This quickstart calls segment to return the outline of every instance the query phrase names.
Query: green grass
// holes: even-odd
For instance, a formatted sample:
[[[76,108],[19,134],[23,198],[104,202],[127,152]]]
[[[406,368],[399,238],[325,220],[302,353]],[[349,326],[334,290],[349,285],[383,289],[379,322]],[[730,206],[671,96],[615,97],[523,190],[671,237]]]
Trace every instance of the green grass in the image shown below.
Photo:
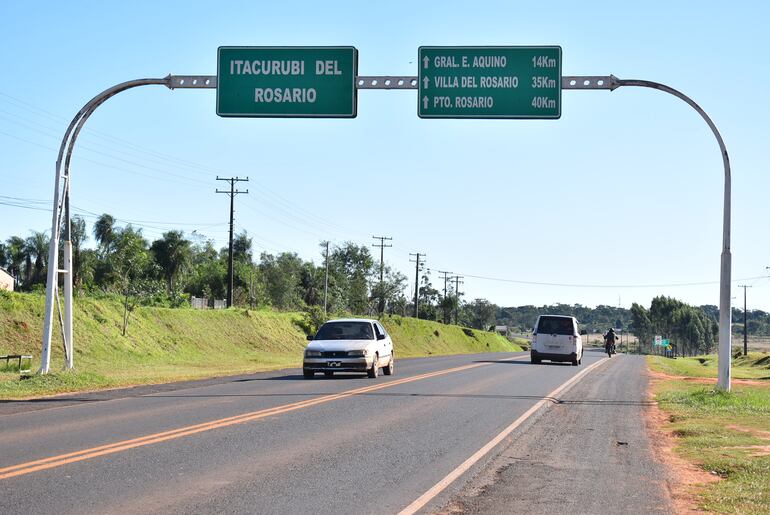
[[[383,324],[394,341],[395,349],[399,357],[418,357],[434,355],[443,355],[467,353],[502,352],[521,351],[521,343],[526,343],[526,340],[510,342],[505,338],[494,333],[465,328],[453,325],[446,325],[441,323],[397,316],[388,316],[382,319]]]
[[[677,438],[676,451],[684,458],[708,472],[718,474],[723,480],[708,484],[698,491],[699,508],[710,512],[727,513],[770,513],[770,455],[761,455],[770,451],[770,384],[737,385],[729,393],[716,390],[712,387],[683,380],[665,380],[656,383],[655,392],[660,408],[668,414],[670,422],[667,427]],[[675,368],[676,374],[702,378],[701,370],[689,363]],[[757,358],[749,356],[740,366],[756,367]],[[653,369],[673,369],[661,366],[653,356],[649,361]]]
[[[304,332],[300,328],[301,314],[262,309],[201,310],[139,307],[131,314],[126,337],[121,335],[122,307],[117,299],[76,298],[74,315],[75,337],[75,373],[61,373],[64,361],[59,326],[55,324],[51,370],[57,373],[20,380],[18,372],[0,370],[0,398],[19,398],[48,394],[229,375],[301,366],[302,352],[307,343]],[[458,327],[400,317],[385,317],[383,323],[392,336],[398,358],[450,354],[521,350],[518,346],[495,334],[474,330],[467,335]],[[0,354],[33,354],[32,371],[39,369],[44,301],[41,295],[0,292]]]
[[[670,375],[674,375],[694,377],[717,378],[717,355],[707,355],[694,357],[670,359],[659,356],[649,356],[650,366],[655,370]],[[732,377],[738,379],[753,379],[770,380],[770,353],[749,352],[747,356],[739,355],[733,357],[732,366]]]

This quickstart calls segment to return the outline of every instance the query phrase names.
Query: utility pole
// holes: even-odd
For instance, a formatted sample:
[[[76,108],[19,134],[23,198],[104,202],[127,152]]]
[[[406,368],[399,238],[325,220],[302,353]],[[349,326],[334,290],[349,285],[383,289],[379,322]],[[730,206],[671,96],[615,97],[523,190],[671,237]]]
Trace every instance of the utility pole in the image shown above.
[[[324,295],[324,315],[327,316],[328,288],[329,262],[329,241],[325,241],[325,272]]]
[[[451,272],[447,271],[442,271],[438,270],[437,273],[439,274],[443,274],[444,286],[444,299],[448,298],[447,297],[447,283],[449,279]],[[451,320],[446,320],[449,319],[446,306],[443,311],[444,323],[447,324],[451,322]]]
[[[380,279],[379,288],[380,290],[378,310],[379,315],[382,316],[385,306],[385,302],[383,282],[384,266],[384,248],[393,246],[390,244],[385,244],[384,241],[392,241],[392,237],[378,236],[372,236],[373,239],[381,240],[379,244],[372,244],[372,246],[380,248],[381,253],[380,266]]]
[[[235,189],[236,182],[248,182],[249,178],[241,178],[237,177],[225,178],[221,178],[217,175],[216,180],[221,181],[225,181],[230,183],[230,191],[226,190],[222,191],[217,188],[216,193],[222,193],[230,195],[230,216],[229,239],[228,266],[228,280],[226,305],[229,309],[233,303],[233,237],[234,215],[234,199],[235,195],[243,193],[248,194],[248,190],[242,191]]]
[[[455,283],[455,296],[456,300],[455,307],[455,325],[459,325],[458,314],[460,300],[460,296],[459,285],[465,283],[460,279],[463,279],[463,276],[453,276]]]
[[[414,254],[410,253],[410,256],[415,256],[415,259],[409,261],[415,263],[415,283],[414,306],[414,317],[419,319],[419,310],[418,306],[419,292],[419,272],[422,270],[421,265],[424,265],[425,261],[424,262],[425,254],[418,253]]]
[[[746,356],[748,352],[747,339],[747,302],[746,289],[752,286],[747,285],[738,285],[738,287],[744,289],[744,299],[743,328],[744,344],[743,355]]]

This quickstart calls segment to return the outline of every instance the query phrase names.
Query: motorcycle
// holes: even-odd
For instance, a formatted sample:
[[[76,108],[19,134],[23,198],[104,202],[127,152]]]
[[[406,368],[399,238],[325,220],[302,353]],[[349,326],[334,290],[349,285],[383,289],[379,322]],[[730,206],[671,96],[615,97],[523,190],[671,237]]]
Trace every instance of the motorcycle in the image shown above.
[[[608,355],[609,358],[613,357],[611,356],[616,353],[616,348],[614,343],[606,342],[605,345],[605,351]]]

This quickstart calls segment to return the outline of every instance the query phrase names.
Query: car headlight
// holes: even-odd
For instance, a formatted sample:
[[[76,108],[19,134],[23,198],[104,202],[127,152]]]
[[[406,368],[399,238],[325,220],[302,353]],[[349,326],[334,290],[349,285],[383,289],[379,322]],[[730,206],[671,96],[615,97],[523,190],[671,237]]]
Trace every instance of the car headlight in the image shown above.
[[[365,349],[361,350],[358,350],[348,351],[347,355],[349,356],[356,357],[364,357],[368,355],[368,351]]]
[[[305,357],[321,357],[321,353],[320,351],[312,350],[306,350],[305,353]]]

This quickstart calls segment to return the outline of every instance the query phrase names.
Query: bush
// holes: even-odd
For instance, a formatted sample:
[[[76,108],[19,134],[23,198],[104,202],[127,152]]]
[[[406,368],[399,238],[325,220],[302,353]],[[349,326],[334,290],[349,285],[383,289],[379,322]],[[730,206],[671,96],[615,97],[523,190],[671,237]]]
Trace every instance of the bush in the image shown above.
[[[301,319],[296,324],[309,336],[315,335],[322,324],[326,322],[328,318],[323,309],[317,306],[309,306],[304,312]]]

